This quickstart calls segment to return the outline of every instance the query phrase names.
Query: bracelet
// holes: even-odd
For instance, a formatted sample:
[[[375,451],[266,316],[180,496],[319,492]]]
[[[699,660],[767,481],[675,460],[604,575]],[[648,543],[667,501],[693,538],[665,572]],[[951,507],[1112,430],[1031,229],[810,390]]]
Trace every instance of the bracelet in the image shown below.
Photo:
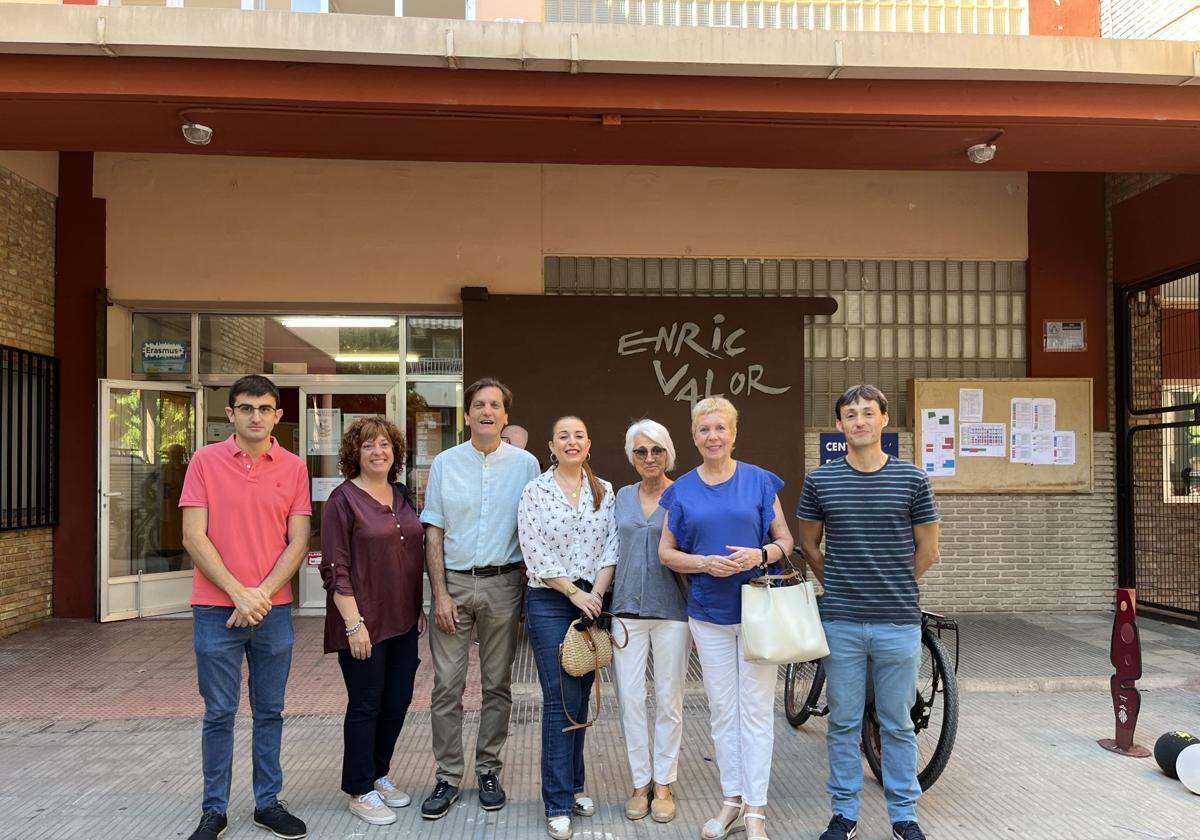
[[[357,623],[350,627],[345,630],[346,636],[349,637],[355,635],[364,625],[364,621],[361,617]]]
[[[762,556],[762,564],[764,567],[768,565],[768,553],[766,547],[760,547],[761,552]]]

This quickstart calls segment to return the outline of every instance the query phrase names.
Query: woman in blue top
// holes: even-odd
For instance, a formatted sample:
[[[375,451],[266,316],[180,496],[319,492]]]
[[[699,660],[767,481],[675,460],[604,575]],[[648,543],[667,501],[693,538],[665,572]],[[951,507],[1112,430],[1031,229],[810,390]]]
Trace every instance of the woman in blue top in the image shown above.
[[[765,838],[765,815],[773,742],[773,707],[777,665],[745,662],[740,629],[740,585],[761,573],[756,567],[778,564],[791,553],[794,544],[777,495],[784,483],[776,475],[753,465],[734,460],[732,454],[737,432],[737,410],[728,400],[719,397],[702,400],[692,410],[692,436],[703,462],[664,491],[659,504],[667,511],[659,551],[661,561],[672,570],[690,575],[688,607],[689,624],[701,664],[724,800],[721,812],[702,827],[702,840],[721,840],[733,831],[745,829],[749,838]]]

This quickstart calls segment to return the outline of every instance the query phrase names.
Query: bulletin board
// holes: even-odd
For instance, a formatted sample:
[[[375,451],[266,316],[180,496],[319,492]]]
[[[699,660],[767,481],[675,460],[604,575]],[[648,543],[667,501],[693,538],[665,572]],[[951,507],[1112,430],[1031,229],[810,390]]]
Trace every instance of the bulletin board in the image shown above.
[[[993,379],[913,379],[908,384],[908,410],[913,426],[915,463],[925,469],[936,492],[994,494],[1085,494],[1093,492],[1093,419],[1092,380],[1088,378],[1001,378]]]

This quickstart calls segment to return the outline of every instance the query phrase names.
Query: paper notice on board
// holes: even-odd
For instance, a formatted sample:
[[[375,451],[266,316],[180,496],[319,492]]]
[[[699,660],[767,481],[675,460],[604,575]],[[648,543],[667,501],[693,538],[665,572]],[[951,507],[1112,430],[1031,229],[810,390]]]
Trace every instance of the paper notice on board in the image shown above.
[[[954,476],[956,471],[956,460],[954,410],[950,408],[926,409],[922,411],[921,424],[922,445],[921,452],[923,466],[928,476]]]
[[[1031,432],[1031,463],[1041,465],[1048,465],[1053,463],[1053,432]]]
[[[315,477],[311,479],[311,500],[314,502],[323,502],[327,501],[333,490],[346,480],[341,477],[327,478],[329,477]]]
[[[1075,431],[1061,431],[1053,434],[1053,447],[1052,464],[1057,465],[1075,465]]]
[[[964,422],[960,424],[959,445],[959,455],[966,457],[1002,457],[1006,456],[1007,434],[1007,426],[1003,423],[972,423]]]
[[[1011,402],[1010,425],[1013,433],[1034,431],[1034,400],[1030,398],[1013,398]]]
[[[1013,429],[1010,438],[1009,459],[1011,463],[1032,463],[1033,455],[1033,433],[1029,431],[1020,431]]]
[[[983,389],[976,389],[960,388],[959,393],[960,398],[959,409],[959,423],[980,423],[983,418]]]
[[[1039,398],[1033,400],[1033,431],[1051,433],[1056,430],[1056,400],[1052,398]]]

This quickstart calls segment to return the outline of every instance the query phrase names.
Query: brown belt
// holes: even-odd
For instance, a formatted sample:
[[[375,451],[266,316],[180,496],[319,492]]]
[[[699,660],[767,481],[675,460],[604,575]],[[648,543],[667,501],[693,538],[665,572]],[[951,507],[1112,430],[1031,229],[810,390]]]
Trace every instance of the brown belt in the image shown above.
[[[520,567],[521,563],[510,563],[502,566],[484,566],[474,567],[468,570],[447,569],[447,571],[470,576],[481,577],[489,577],[504,574],[516,570]]]

